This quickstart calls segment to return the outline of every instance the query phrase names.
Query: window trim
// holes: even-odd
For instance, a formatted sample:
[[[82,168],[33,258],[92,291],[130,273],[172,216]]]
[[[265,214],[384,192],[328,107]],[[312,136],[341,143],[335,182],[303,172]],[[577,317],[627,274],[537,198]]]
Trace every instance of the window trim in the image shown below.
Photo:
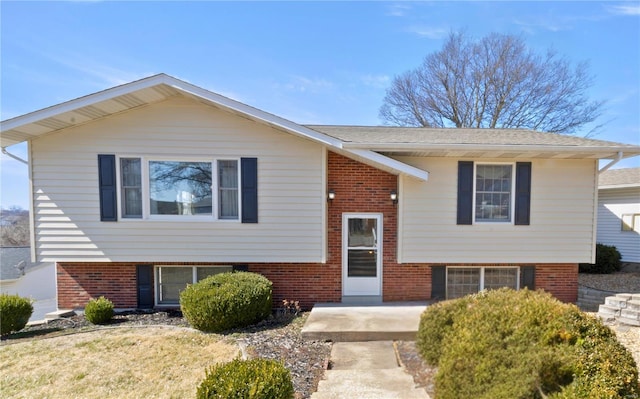
[[[483,291],[485,288],[485,269],[516,269],[516,290],[521,290],[521,280],[522,266],[501,266],[497,265],[477,266],[451,265],[453,266],[446,266],[445,271],[445,299],[449,299],[449,289],[448,278],[450,269],[480,269],[479,292]]]
[[[472,224],[485,225],[515,225],[515,202],[516,180],[516,162],[473,162],[473,180],[472,203]],[[509,214],[509,219],[504,221],[500,220],[476,220],[476,208],[477,190],[476,186],[477,178],[477,170],[478,166],[490,166],[493,165],[509,165],[511,168],[511,180]]]
[[[218,157],[196,156],[166,155],[138,155],[126,153],[128,154],[116,154],[116,174],[117,196],[118,215],[121,221],[130,222],[141,221],[182,222],[209,222],[214,221],[224,223],[241,223],[242,217],[242,166],[241,157],[235,156],[222,156]],[[194,162],[204,162],[211,163],[212,167],[212,211],[211,215],[152,215],[150,211],[150,186],[149,161]],[[123,190],[122,184],[121,161],[123,159],[139,158],[141,162],[141,167],[142,217],[124,217]],[[234,219],[224,218],[220,218],[219,201],[218,168],[218,161],[233,161],[237,162],[238,168],[237,178],[238,184],[238,216]]]
[[[233,271],[233,265],[177,265],[159,264],[154,266],[153,276],[154,282],[153,281],[154,297],[154,306],[159,307],[166,307],[170,308],[179,306],[179,301],[176,303],[161,303],[160,300],[161,295],[160,282],[160,268],[192,268],[192,276],[191,283],[186,284],[193,284],[197,282],[197,268],[213,268],[226,269],[221,272],[229,272]]]
[[[640,213],[624,213],[620,215],[621,227],[621,232],[624,233],[640,233]],[[628,220],[630,217],[630,223],[625,222],[625,216]]]

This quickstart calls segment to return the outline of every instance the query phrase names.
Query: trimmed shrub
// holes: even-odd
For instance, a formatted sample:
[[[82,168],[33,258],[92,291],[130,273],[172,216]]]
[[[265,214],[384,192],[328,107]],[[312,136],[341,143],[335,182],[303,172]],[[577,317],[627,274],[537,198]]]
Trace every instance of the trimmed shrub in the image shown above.
[[[631,354],[617,341],[613,332],[598,320],[579,311],[577,307],[559,302],[549,294],[539,291],[501,289],[489,291],[448,302],[433,312],[436,327],[429,325],[429,312],[425,311],[419,327],[433,332],[418,331],[420,353],[426,352],[438,367],[436,378],[436,392],[439,399],[490,398],[618,398],[638,398],[637,370]],[[439,343],[439,356],[434,348],[426,350],[427,340],[423,337],[433,337],[430,342]]]
[[[237,359],[225,364],[212,366],[206,373],[205,379],[201,383],[197,390],[197,399],[288,399],[293,398],[294,390],[289,371],[278,361],[262,359],[242,360]]]
[[[419,328],[416,339],[416,347],[423,358],[429,365],[438,365],[442,351],[444,337],[452,331],[455,318],[465,309],[472,297],[465,297],[459,299],[439,302],[428,307],[422,314],[420,320]]]
[[[272,304],[272,283],[264,277],[258,274],[246,272],[230,272],[210,276],[188,287],[180,293],[180,304],[183,315],[193,328],[207,332],[221,332],[232,328],[248,326],[265,319],[271,314]]]
[[[99,297],[99,298],[90,300],[85,307],[84,314],[86,319],[93,324],[104,324],[110,321],[114,314],[114,306],[112,302],[108,299],[103,296]]]
[[[622,265],[621,260],[621,255],[615,246],[597,243],[596,246],[596,264],[591,264],[583,263],[579,264],[579,272],[597,274],[609,274],[621,270]]]
[[[29,299],[21,297],[18,295],[0,294],[0,335],[3,336],[22,330],[26,325],[33,312],[33,305]]]

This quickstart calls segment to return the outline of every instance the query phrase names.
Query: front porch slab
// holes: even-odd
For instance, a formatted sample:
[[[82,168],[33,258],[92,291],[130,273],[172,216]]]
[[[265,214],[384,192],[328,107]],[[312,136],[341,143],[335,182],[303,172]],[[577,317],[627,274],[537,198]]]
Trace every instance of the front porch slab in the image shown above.
[[[317,304],[313,308],[302,330],[302,338],[308,340],[343,342],[379,341],[400,340],[412,341],[416,339],[421,314],[427,308],[428,302],[394,302],[375,305]]]

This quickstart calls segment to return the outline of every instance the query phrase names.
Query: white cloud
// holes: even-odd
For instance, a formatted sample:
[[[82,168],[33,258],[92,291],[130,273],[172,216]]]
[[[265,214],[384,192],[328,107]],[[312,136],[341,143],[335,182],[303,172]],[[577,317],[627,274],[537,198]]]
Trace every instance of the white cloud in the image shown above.
[[[310,78],[296,75],[292,76],[289,82],[282,84],[277,83],[273,85],[276,88],[282,88],[290,91],[299,92],[303,92],[316,93],[328,90],[334,87],[333,83],[325,79],[321,78]]]
[[[640,15],[640,4],[625,4],[623,5],[612,6],[608,7],[609,11],[614,14],[623,15],[636,16]]]
[[[406,16],[408,11],[412,9],[411,8],[410,6],[406,4],[394,4],[389,7],[389,10],[387,14],[389,16],[398,17],[402,17]]]
[[[416,34],[419,36],[424,37],[431,39],[440,39],[446,37],[450,31],[448,29],[437,27],[429,27],[414,25],[408,27],[407,31],[411,33]]]
[[[368,74],[360,77],[361,81],[366,85],[376,88],[387,88],[391,79],[388,75],[376,75]]]

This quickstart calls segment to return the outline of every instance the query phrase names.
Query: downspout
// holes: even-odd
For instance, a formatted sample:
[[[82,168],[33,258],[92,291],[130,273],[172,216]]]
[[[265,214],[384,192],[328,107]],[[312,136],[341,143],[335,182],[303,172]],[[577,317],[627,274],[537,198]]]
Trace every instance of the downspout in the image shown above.
[[[22,163],[26,165],[29,165],[28,161],[25,160],[13,154],[9,153],[6,149],[6,147],[2,147],[2,153]]]
[[[623,156],[623,152],[621,151],[620,150],[617,154],[616,158],[600,169],[598,170],[598,174],[600,174],[604,172],[613,166],[621,160]]]

